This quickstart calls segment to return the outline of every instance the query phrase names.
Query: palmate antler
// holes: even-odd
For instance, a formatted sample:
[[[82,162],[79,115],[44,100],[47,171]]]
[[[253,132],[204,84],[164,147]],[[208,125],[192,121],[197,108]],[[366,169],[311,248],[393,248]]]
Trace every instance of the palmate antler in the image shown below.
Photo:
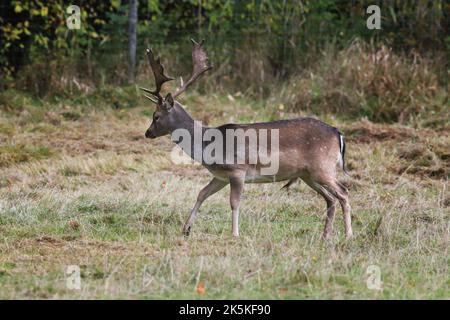
[[[212,67],[209,62],[207,55],[202,46],[203,46],[204,40],[199,43],[197,43],[194,39],[190,39],[193,44],[192,58],[193,62],[193,70],[190,79],[186,82],[179,88],[177,90],[173,95],[174,98],[178,96],[184,92],[189,86],[205,72],[211,69]]]
[[[158,99],[156,100],[152,97],[145,95],[150,100],[158,105],[162,103],[162,96],[160,95],[161,87],[166,82],[174,79],[164,74],[164,67],[160,61],[160,57],[155,59],[152,49],[147,49],[147,55],[150,66],[154,75],[156,87],[154,91],[141,87],[140,89],[152,95]]]
[[[180,95],[206,71],[210,70],[212,67],[209,62],[207,55],[203,48],[204,39],[199,43],[192,39],[193,47],[192,52],[193,70],[189,80],[181,85],[173,95],[174,98]],[[155,59],[152,49],[147,49],[147,54],[149,63],[155,78],[156,89],[154,91],[141,87],[142,90],[153,95],[157,100],[150,96],[144,95],[150,100],[158,105],[161,105],[163,100],[160,91],[163,84],[168,81],[172,80],[174,79],[164,74],[164,68],[160,61],[160,58]]]

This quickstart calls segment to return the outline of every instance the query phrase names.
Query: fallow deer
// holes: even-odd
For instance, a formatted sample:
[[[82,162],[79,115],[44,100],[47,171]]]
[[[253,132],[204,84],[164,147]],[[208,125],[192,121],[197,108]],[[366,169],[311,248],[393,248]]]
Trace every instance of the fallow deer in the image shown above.
[[[282,120],[262,123],[240,124],[227,124],[214,128],[224,134],[223,145],[228,144],[226,130],[240,130],[246,133],[250,130],[259,131],[264,129],[278,130],[278,148],[276,155],[278,159],[278,171],[273,174],[266,175],[262,173],[263,164],[259,160],[255,163],[206,163],[202,160],[202,165],[212,173],[214,177],[199,193],[195,204],[183,228],[183,233],[188,236],[198,211],[204,200],[220,190],[230,183],[230,201],[232,213],[232,236],[239,236],[238,220],[240,199],[245,183],[261,183],[288,180],[287,187],[300,178],[325,199],[327,207],[325,226],[322,237],[327,240],[331,235],[336,205],[339,201],[343,212],[346,238],[350,238],[352,233],[350,207],[347,188],[337,179],[338,169],[342,170],[346,173],[344,160],[345,150],[344,136],[334,127],[313,118],[298,118],[289,120]],[[193,44],[192,58],[193,62],[193,70],[189,80],[184,83],[173,94],[169,93],[163,98],[160,93],[162,85],[173,78],[167,76],[158,56],[156,60],[152,49],[147,49],[147,57],[155,79],[156,89],[152,90],[140,88],[151,95],[144,95],[156,104],[156,110],[153,114],[153,121],[144,135],[148,138],[155,138],[173,133],[180,128],[188,131],[193,139],[195,129],[204,133],[210,128],[202,126],[192,118],[179,102],[173,100],[181,94],[205,72],[212,68],[203,46],[203,41],[199,43],[192,40]],[[194,148],[184,151],[194,159]],[[212,142],[202,141],[201,146],[202,150]],[[231,158],[237,159],[238,155],[232,153]],[[246,145],[245,150],[250,151]]]

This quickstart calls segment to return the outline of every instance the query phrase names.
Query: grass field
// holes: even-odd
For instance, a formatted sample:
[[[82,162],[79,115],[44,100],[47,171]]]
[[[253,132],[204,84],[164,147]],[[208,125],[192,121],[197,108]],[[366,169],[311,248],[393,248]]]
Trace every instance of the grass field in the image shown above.
[[[173,166],[170,161],[171,142],[168,137],[148,141],[143,135],[149,124],[152,107],[139,106],[129,109],[100,108],[95,111],[63,106],[30,107],[18,112],[0,112],[0,299],[117,298],[188,298],[315,299],[319,298],[384,299],[450,299],[449,261],[450,199],[448,184],[450,161],[450,133],[448,129],[420,129],[403,126],[374,124],[367,121],[347,121],[324,115],[323,120],[342,129],[348,140],[347,162],[351,175],[342,179],[349,186],[355,237],[349,241],[344,240],[342,214],[338,210],[332,240],[325,244],[320,239],[325,217],[325,202],[303,183],[296,184],[288,194],[280,189],[283,183],[247,185],[241,206],[240,239],[231,237],[231,217],[227,188],[205,201],[189,238],[181,236],[182,225],[195,201],[198,192],[210,179],[209,173],[199,165]],[[186,102],[188,110],[198,119],[213,125],[228,122],[247,122],[292,117],[281,110],[270,110],[237,97],[200,97],[192,94]],[[68,265],[79,265],[81,273],[81,290],[67,289],[65,272]],[[372,264],[380,268],[382,285],[379,290],[369,288],[367,270]]]

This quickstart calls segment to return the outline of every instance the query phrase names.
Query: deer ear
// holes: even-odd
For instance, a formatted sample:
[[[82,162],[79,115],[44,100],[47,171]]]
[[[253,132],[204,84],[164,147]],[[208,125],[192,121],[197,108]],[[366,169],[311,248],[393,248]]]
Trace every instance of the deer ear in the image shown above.
[[[171,94],[172,93],[168,93],[165,98],[163,106],[168,110],[169,109],[171,109],[174,105],[174,100]]]

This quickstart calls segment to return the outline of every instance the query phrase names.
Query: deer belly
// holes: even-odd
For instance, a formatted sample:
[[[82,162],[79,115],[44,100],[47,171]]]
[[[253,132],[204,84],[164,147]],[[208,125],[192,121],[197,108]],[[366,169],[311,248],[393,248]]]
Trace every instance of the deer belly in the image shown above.
[[[290,179],[297,176],[298,175],[294,172],[284,173],[280,173],[272,175],[265,175],[261,174],[259,170],[248,170],[245,177],[245,182],[248,183],[268,183],[282,181]]]

